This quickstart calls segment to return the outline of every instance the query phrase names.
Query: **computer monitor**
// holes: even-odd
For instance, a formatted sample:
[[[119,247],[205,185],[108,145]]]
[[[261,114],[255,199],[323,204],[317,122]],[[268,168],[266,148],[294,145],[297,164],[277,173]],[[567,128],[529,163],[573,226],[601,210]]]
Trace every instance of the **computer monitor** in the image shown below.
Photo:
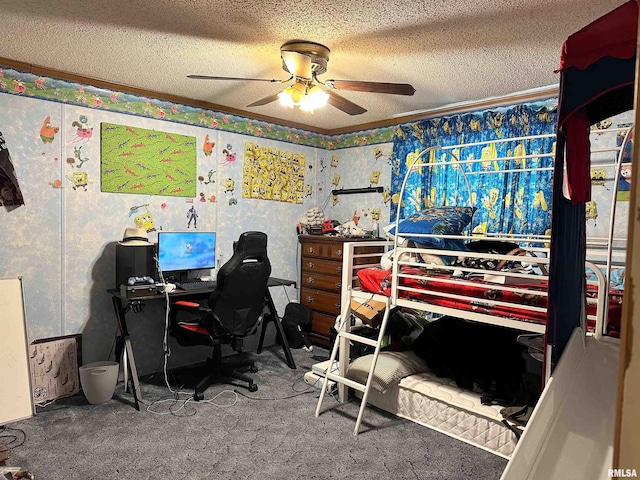
[[[164,273],[170,272],[174,275],[187,278],[190,271],[215,268],[216,246],[216,233],[200,231],[196,232],[166,232],[162,231],[158,233],[158,259],[160,267]]]

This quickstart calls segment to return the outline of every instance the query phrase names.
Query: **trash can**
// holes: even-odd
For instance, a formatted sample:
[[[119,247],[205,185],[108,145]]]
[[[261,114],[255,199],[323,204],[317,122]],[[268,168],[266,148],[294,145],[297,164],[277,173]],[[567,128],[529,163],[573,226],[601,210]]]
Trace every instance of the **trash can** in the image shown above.
[[[79,367],[80,382],[86,398],[92,404],[100,404],[109,401],[112,397],[117,383],[119,368],[118,362],[102,361],[92,363]]]

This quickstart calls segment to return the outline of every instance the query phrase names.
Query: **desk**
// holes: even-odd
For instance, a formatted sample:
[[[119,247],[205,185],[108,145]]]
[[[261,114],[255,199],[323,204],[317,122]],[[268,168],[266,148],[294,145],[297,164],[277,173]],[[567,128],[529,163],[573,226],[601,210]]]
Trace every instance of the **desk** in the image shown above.
[[[120,333],[120,340],[116,349],[116,360],[120,361],[123,346],[126,353],[125,382],[128,374],[131,379],[133,395],[136,409],[140,410],[139,401],[143,399],[139,386],[139,381],[125,315],[136,305],[149,301],[165,300],[165,293],[141,296],[134,298],[128,298],[122,295],[119,289],[108,289],[107,291],[112,297],[117,322]],[[265,305],[268,310],[264,317],[257,353],[261,353],[267,325],[270,321],[274,322],[276,329],[282,340],[282,345],[287,364],[292,369],[297,369],[289,347],[287,339],[270,292],[270,287],[295,285],[295,281],[271,277],[268,281],[265,296]],[[207,298],[215,288],[215,285],[203,288],[193,288],[189,290],[179,290],[169,293],[169,298],[174,301],[183,298],[196,297]]]

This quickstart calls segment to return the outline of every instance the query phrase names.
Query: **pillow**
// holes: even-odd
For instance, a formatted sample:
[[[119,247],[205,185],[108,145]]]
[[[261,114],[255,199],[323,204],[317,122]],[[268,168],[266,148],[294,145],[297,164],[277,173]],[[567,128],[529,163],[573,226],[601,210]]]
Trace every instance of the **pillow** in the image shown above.
[[[457,256],[445,255],[436,255],[425,253],[419,253],[425,263],[430,264],[434,263],[440,265],[450,265],[459,258]],[[457,239],[444,239],[442,248],[443,250],[462,251],[468,251],[463,240]],[[438,248],[433,245],[414,242],[418,248]]]
[[[466,244],[467,249],[474,252],[487,253],[507,254],[515,249],[520,248],[518,244],[512,242],[488,239],[482,239],[480,240],[472,241]]]
[[[398,382],[403,378],[418,373],[423,373],[429,371],[426,362],[420,358],[412,351],[403,351],[401,352],[380,352],[373,375],[371,386],[377,391],[384,394],[388,387]],[[347,378],[365,384],[371,367],[371,362],[374,356],[370,354],[355,359],[350,365],[347,374]]]
[[[438,265],[442,266],[447,264],[449,263],[445,262],[445,258],[440,256],[426,253],[420,253],[420,256],[423,262],[428,265]]]
[[[380,264],[381,268],[385,270],[389,270],[392,268],[393,264],[395,250],[390,250],[381,257]],[[399,261],[408,261],[418,263],[419,261],[418,255],[411,252],[405,252],[400,255]]]
[[[431,238],[417,237],[410,234],[460,235],[463,229],[471,222],[475,207],[462,207],[441,206],[427,208],[419,213],[399,222],[399,233],[404,237],[423,244],[431,244],[438,248],[444,248],[444,240],[440,238]],[[389,234],[395,235],[395,223],[388,231]]]

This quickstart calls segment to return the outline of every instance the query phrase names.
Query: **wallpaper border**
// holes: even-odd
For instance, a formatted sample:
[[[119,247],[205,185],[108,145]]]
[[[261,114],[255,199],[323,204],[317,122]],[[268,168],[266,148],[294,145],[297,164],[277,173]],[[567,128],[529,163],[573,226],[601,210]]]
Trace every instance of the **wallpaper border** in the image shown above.
[[[164,100],[94,86],[51,77],[38,75],[8,67],[0,67],[0,92],[9,94],[108,111],[203,127],[221,131],[286,142],[330,150],[347,147],[390,142],[395,127],[387,127],[345,135],[329,136],[251,118]]]
[[[391,142],[398,128],[412,125],[418,122],[404,123],[334,135],[326,135],[256,119],[193,106],[183,103],[176,103],[117,90],[113,90],[51,77],[38,75],[10,67],[0,66],[0,93],[15,95],[119,113],[208,128],[216,130],[330,150],[337,150]]]

